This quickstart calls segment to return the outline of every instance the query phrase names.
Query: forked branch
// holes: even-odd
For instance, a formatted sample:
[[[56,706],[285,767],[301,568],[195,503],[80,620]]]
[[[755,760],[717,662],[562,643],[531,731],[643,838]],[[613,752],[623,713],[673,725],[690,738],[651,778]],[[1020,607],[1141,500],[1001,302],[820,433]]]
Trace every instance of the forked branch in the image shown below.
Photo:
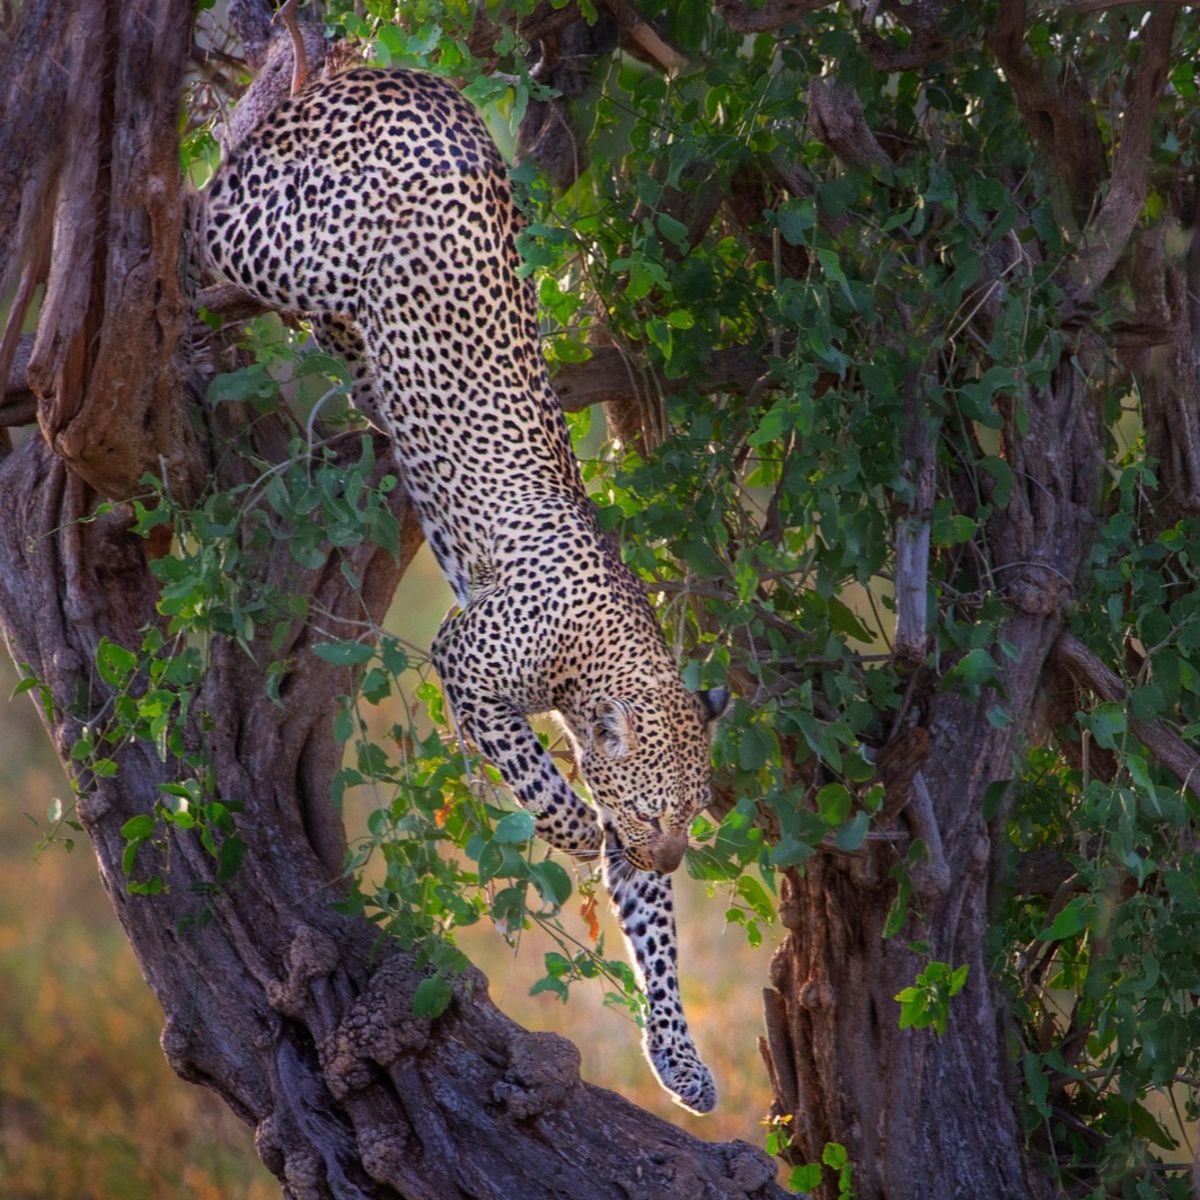
[[[1072,634],[1065,632],[1059,636],[1052,650],[1052,657],[1069,671],[1078,684],[1093,691],[1107,702],[1123,702],[1127,695],[1125,685],[1118,675]],[[1171,770],[1196,797],[1200,800],[1200,756],[1162,720],[1142,721],[1130,716],[1129,728],[1146,746],[1154,756]]]
[[[1088,300],[1111,273],[1127,245],[1145,203],[1148,187],[1151,133],[1157,105],[1169,75],[1172,36],[1179,12],[1173,8],[1159,7],[1151,15],[1139,37],[1141,56],[1127,99],[1108,191],[1095,219],[1087,229],[1087,243],[1075,267],[1076,285],[1073,298],[1077,304]]]

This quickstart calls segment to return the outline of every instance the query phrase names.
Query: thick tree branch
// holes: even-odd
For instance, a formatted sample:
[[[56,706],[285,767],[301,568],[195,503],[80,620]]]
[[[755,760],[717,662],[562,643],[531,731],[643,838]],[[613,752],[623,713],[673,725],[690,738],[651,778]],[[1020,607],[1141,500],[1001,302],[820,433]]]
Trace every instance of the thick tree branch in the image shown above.
[[[1157,104],[1169,75],[1172,36],[1179,12],[1173,8],[1156,8],[1138,39],[1141,57],[1127,101],[1109,187],[1099,212],[1086,231],[1087,242],[1074,269],[1076,283],[1071,296],[1076,305],[1088,301],[1110,274],[1127,245],[1146,200],[1151,132]]]
[[[604,0],[605,4],[623,33],[653,61],[669,74],[685,69],[689,59],[649,22],[639,14],[629,0]]]
[[[590,24],[578,16],[562,28],[548,29],[538,40],[540,57],[530,73],[538,82],[558,91],[559,95],[549,100],[531,99],[518,129],[516,159],[518,165],[531,158],[557,188],[564,190],[572,185],[587,165],[586,142],[576,127],[573,101],[588,89],[597,60],[611,53],[617,46],[617,30],[605,16]]]
[[[1143,506],[1139,524],[1145,538],[1152,539],[1184,517],[1200,513],[1200,412],[1195,401],[1200,392],[1200,228],[1193,227],[1186,252],[1179,254],[1178,237],[1164,221],[1140,234],[1129,272],[1138,317],[1145,327],[1165,331],[1159,340],[1167,343],[1165,351],[1149,353],[1143,345],[1127,358],[1138,382],[1149,452],[1156,461],[1159,485],[1154,504]]]
[[[917,667],[925,661],[927,641],[928,578],[933,508],[935,498],[936,424],[921,396],[917,379],[909,378],[904,386],[904,477],[912,493],[894,505],[896,516],[896,564],[895,571],[896,621],[892,650],[898,662]]]
[[[894,44],[882,36],[869,24],[865,25],[862,32],[863,46],[876,69],[892,72],[919,69],[941,60],[950,51],[950,43],[942,32],[942,0],[910,0],[906,3],[900,3],[895,0],[885,0],[882,9],[908,28],[910,36],[906,45]],[[868,13],[875,7],[868,4]]]
[[[246,320],[271,312],[279,312],[284,321],[293,321],[301,319],[299,314],[277,309],[234,283],[222,281],[200,290],[195,296],[196,306],[234,322]]]
[[[228,0],[227,17],[243,47],[247,63],[257,71],[265,63],[269,47],[276,33],[273,27],[273,5],[267,0]]]
[[[849,166],[864,168],[891,166],[891,160],[878,141],[866,122],[861,101],[853,87],[837,80],[815,79],[809,89],[809,117],[814,136],[829,147],[836,157]]]
[[[576,412],[597,403],[628,404],[637,403],[642,394],[639,368],[622,349],[614,346],[593,347],[591,358],[584,363],[561,365],[552,380],[565,412]],[[765,354],[746,347],[734,347],[714,351],[709,364],[700,372],[683,379],[663,379],[660,386],[665,394],[679,394],[695,388],[708,391],[732,391],[746,393],[770,370]],[[234,321],[247,319],[275,310],[233,283],[218,283],[201,291],[196,298],[199,306]],[[299,320],[302,314],[281,313],[285,320]]]
[[[807,13],[828,7],[832,0],[767,0],[760,6],[754,6],[742,0],[717,0],[717,6],[730,29],[735,32],[754,33],[770,31],[793,22]]]
[[[1011,876],[1012,887],[1016,895],[1054,896],[1075,870],[1058,850],[1053,848],[1044,848],[1025,853],[1017,862]]]
[[[1064,631],[1055,642],[1052,652],[1054,659],[1070,673],[1080,686],[1088,688],[1107,702],[1120,702],[1126,700],[1126,688],[1120,677],[1072,634]],[[1140,721],[1130,715],[1129,728],[1147,747],[1154,756],[1171,770],[1196,797],[1200,799],[1200,756],[1162,720]]]
[[[553,1200],[565,1194],[605,1200],[647,1195],[659,1200],[783,1200],[765,1154],[745,1145],[707,1145],[578,1078],[578,1053],[564,1039],[522,1031],[490,1005],[481,975],[467,974],[446,1013],[435,1022],[413,1018],[412,999],[423,973],[369,924],[333,912],[341,840],[329,803],[331,776],[342,761],[331,723],[349,675],[312,652],[343,619],[356,632],[382,615],[419,536],[414,510],[400,488],[388,500],[402,531],[400,561],[369,543],[332,552],[319,568],[298,567],[284,537],[246,546],[240,583],[254,592],[302,597],[322,618],[280,632],[265,621],[248,654],[234,640],[213,635],[201,691],[189,697],[186,743],[204,758],[204,787],[232,804],[245,854],[233,880],[218,878],[218,860],[192,831],[163,825],[138,852],[133,871],[170,882],[158,895],[131,895],[122,864],[129,818],[153,816],[161,787],[195,771],[146,742],[114,733],[115,774],[96,777],[69,751],[86,726],[100,737],[115,709],[115,689],[94,667],[101,638],[137,648],[147,627],[157,627],[159,587],[122,505],[97,518],[93,477],[110,493],[146,455],[178,486],[180,459],[217,488],[236,486],[262,466],[210,447],[252,437],[257,460],[275,461],[289,431],[280,417],[255,416],[238,427],[238,406],[202,409],[182,384],[189,366],[177,260],[181,218],[177,140],[180,69],[188,51],[191,5],[150,0],[138,5],[86,4],[96,68],[77,84],[99,100],[68,131],[53,276],[53,301],[38,327],[36,387],[51,401],[51,439],[30,438],[0,461],[0,631],[17,661],[27,662],[55,700],[44,714],[56,749],[78,784],[78,816],[92,842],[112,902],[166,1015],[163,1051],[179,1075],[212,1088],[255,1129],[257,1150],[291,1196],[314,1200]],[[79,281],[68,278],[66,251],[83,254]],[[271,678],[284,704],[267,698]]]
[[[581,20],[581,16],[577,0],[572,0],[560,6],[549,0],[544,0],[529,14],[516,20],[516,31],[531,45],[560,31]],[[468,47],[474,55],[485,58],[492,54],[495,44],[501,36],[501,28],[488,16],[481,6],[468,39]]]
[[[4,45],[0,65],[0,221],[0,296],[12,291],[22,266],[21,250],[30,222],[42,218],[54,167],[64,153],[60,116],[66,110],[82,47],[73,35],[73,25],[79,18],[76,7],[53,0],[34,0],[25,6],[13,39]]]
[[[1034,58],[1025,45],[1027,0],[1000,0],[991,40],[994,52],[1008,79],[1022,117],[1041,150],[1048,172],[1060,181],[1080,218],[1085,216],[1106,174],[1105,151],[1081,74],[1064,68],[1057,82],[1052,81],[1040,62]]]

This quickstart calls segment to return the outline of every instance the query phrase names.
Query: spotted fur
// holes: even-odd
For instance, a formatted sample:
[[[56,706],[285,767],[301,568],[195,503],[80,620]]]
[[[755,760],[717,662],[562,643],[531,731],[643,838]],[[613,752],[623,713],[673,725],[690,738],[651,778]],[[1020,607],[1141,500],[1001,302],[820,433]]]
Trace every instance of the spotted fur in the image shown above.
[[[212,263],[232,280],[273,305],[312,313],[317,340],[346,357],[357,379],[355,401],[396,444],[425,535],[460,604],[435,637],[433,658],[459,726],[497,767],[547,843],[581,858],[604,856],[606,882],[651,1005],[644,1034],[647,1053],[660,1081],[686,1107],[703,1113],[715,1105],[716,1091],[690,1037],[679,999],[670,873],[682,861],[690,820],[710,799],[710,727],[726,701],[722,691],[694,694],[684,687],[642,590],[596,522],[542,358],[533,288],[518,277],[517,218],[504,166],[480,118],[448,82],[421,73],[357,70],[315,83],[287,102],[239,147],[208,190],[205,242]],[[528,715],[556,711],[571,739],[595,807],[574,793],[529,726]]]

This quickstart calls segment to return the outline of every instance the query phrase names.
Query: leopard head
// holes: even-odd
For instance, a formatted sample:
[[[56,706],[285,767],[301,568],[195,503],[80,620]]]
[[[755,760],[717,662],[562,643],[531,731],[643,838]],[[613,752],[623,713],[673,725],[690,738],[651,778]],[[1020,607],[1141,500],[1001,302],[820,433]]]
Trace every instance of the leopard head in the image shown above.
[[[692,693],[675,676],[596,697],[587,716],[585,736],[578,740],[579,767],[596,803],[615,822],[628,862],[639,869],[669,873],[678,867],[687,849],[690,821],[710,802],[711,782],[710,747],[714,726],[728,704],[729,693],[722,687]]]

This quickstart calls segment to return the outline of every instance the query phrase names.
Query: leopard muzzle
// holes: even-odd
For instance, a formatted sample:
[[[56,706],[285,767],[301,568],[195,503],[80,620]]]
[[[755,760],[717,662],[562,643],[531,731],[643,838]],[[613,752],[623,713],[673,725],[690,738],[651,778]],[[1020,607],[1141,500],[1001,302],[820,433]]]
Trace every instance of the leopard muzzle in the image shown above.
[[[651,858],[655,870],[664,874],[672,872],[680,865],[688,847],[688,836],[686,830],[656,832],[649,846]]]

